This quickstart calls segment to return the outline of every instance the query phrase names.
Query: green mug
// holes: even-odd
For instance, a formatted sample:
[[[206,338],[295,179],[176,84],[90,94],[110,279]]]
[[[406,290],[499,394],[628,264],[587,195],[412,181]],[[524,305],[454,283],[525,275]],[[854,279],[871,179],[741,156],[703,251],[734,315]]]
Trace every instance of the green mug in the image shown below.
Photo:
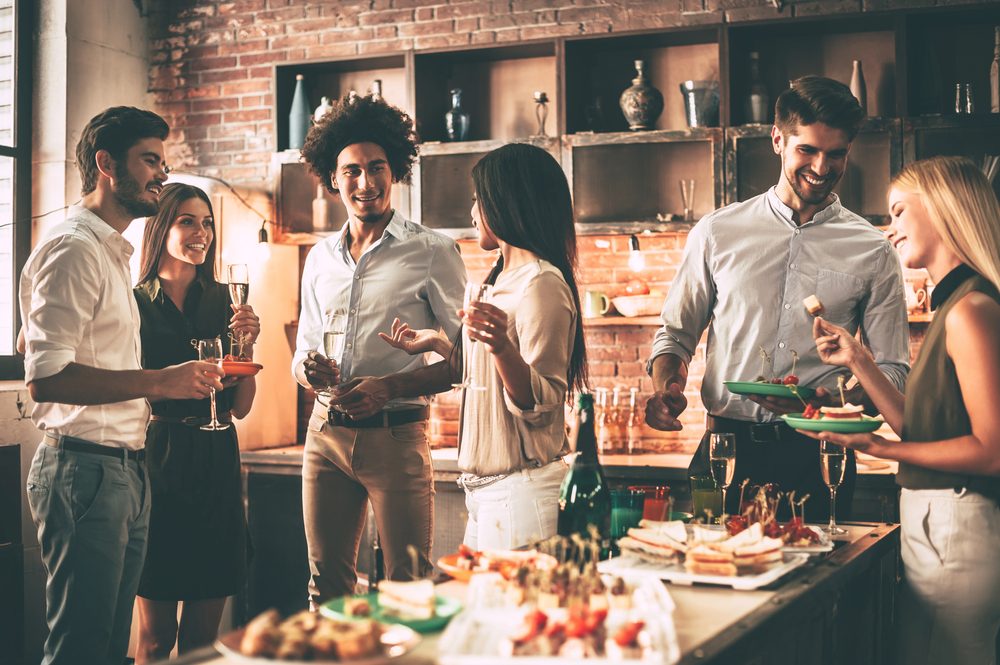
[[[610,309],[611,303],[607,295],[601,292],[588,290],[584,292],[581,304],[584,318],[597,318],[606,315]]]

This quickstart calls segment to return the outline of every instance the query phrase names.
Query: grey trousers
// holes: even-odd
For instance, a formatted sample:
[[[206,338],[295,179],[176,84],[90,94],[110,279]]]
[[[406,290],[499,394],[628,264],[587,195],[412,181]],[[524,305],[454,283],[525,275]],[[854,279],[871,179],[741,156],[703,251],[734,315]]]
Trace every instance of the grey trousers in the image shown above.
[[[430,555],[433,526],[433,481],[429,445],[425,435],[426,421],[394,427],[356,429],[329,426],[321,415],[313,413],[306,438],[303,468],[303,508],[310,569],[309,597],[316,604],[354,592],[357,581],[356,562],[369,499],[372,504],[384,557],[387,579],[408,580],[425,575],[431,570]],[[419,570],[415,572],[406,548],[414,545],[419,553]]]
[[[49,634],[45,642],[42,665],[123,665],[127,655],[133,606],[146,548],[150,501],[144,464],[133,460],[69,451],[42,443],[35,454],[27,480],[27,498],[38,533],[42,560],[47,572],[46,612]]]

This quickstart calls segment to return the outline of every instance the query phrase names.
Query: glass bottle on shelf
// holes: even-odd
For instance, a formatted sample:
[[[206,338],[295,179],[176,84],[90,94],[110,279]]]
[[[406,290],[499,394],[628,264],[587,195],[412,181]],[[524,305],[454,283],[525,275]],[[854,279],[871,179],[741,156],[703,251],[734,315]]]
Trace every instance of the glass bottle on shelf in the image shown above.
[[[308,132],[312,115],[306,95],[303,75],[297,74],[296,81],[289,117],[289,149],[301,149]]]
[[[626,446],[627,415],[624,411],[621,401],[621,387],[615,386],[612,392],[612,396],[611,417],[609,423],[610,435],[610,452],[617,453],[624,451]]]
[[[447,137],[449,141],[465,141],[468,137],[470,121],[469,114],[462,108],[462,90],[458,88],[450,90],[451,100],[451,107],[445,114],[445,124]]]
[[[558,506],[557,534],[566,537],[576,534],[590,539],[591,526],[596,528],[600,542],[601,558],[607,558],[610,548],[611,497],[609,487],[598,457],[593,396],[588,393],[582,393],[577,397],[576,454],[573,463],[562,482]]]
[[[991,98],[990,109],[992,113],[1000,113],[1000,26],[995,26],[994,31],[994,54],[990,70],[990,92]]]
[[[316,189],[315,197],[312,202],[312,222],[314,231],[328,231],[332,230],[331,209],[330,203],[325,194],[325,187],[321,184],[317,184]]]
[[[976,108],[973,91],[971,83],[967,82],[964,86],[965,113],[970,114],[975,113],[977,109]]]
[[[851,92],[858,101],[866,117],[868,113],[867,104],[867,91],[862,66],[861,60],[853,60],[853,69],[850,84],[850,88]]]
[[[610,446],[608,422],[609,415],[608,406],[608,388],[595,388],[596,395],[595,422],[598,451],[602,454],[607,454],[611,452]]]
[[[371,89],[371,96],[373,100],[377,101],[383,99],[382,87],[382,79],[375,79],[372,84]]]
[[[633,387],[629,389],[630,394],[629,399],[629,408],[627,420],[627,452],[630,454],[641,452],[642,446],[642,438],[641,425],[643,421],[642,415],[638,403],[638,387]]]
[[[955,83],[955,113],[960,114],[965,113],[965,109],[964,88],[962,83]]]
[[[761,80],[759,68],[759,53],[754,51],[750,53],[750,89],[747,101],[747,118],[749,122],[758,124],[767,123],[770,111],[769,106],[769,97],[766,88]]]

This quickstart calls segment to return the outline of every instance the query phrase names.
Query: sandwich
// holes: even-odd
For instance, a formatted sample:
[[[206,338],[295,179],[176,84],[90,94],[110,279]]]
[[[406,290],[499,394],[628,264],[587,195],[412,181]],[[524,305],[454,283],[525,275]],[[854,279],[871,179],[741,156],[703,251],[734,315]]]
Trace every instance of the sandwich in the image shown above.
[[[435,614],[435,598],[433,581],[427,579],[405,582],[385,580],[379,583],[378,603],[386,613],[395,615],[403,619],[417,620],[432,619]]]
[[[622,552],[633,555],[643,560],[653,563],[672,564],[677,562],[681,554],[687,550],[687,545],[682,541],[678,541],[667,534],[656,530],[639,528],[630,528],[627,536],[619,539],[618,545]]]
[[[848,420],[858,421],[863,419],[863,406],[848,403],[841,407],[820,407],[820,414],[821,418],[829,419]]]
[[[737,548],[733,552],[733,561],[740,574],[757,574],[765,571],[775,564],[783,561],[782,549],[783,541],[777,538],[766,537],[753,544]]]
[[[702,575],[729,576],[737,576],[738,570],[734,562],[734,556],[732,552],[724,552],[705,544],[699,544],[689,549],[686,555],[685,567],[690,573]]]
[[[822,313],[824,308],[820,300],[815,295],[811,295],[803,300],[803,304],[810,315],[814,316],[818,316]]]

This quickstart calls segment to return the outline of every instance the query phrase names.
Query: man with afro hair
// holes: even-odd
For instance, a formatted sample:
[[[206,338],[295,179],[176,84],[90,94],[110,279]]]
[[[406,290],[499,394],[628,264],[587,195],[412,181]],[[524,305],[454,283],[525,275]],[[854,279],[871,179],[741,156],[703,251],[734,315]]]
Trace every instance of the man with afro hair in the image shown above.
[[[309,253],[303,271],[298,335],[292,369],[298,383],[319,392],[308,427],[303,464],[303,505],[310,570],[309,597],[314,604],[354,592],[357,579],[355,563],[369,499],[372,505],[389,579],[406,580],[429,572],[433,519],[433,484],[429,445],[425,433],[429,395],[449,388],[452,376],[447,362],[426,366],[425,357],[387,346],[378,336],[391,330],[396,319],[409,322],[415,329],[440,329],[453,339],[461,327],[458,314],[467,275],[454,240],[405,219],[392,208],[392,185],[408,181],[417,152],[412,120],[401,110],[373,97],[345,96],[310,130],[301,154],[329,191],[339,195],[349,218],[340,232],[317,243]],[[341,332],[342,348],[324,349],[324,333]],[[420,570],[414,571],[406,549],[412,544],[420,554]]]

